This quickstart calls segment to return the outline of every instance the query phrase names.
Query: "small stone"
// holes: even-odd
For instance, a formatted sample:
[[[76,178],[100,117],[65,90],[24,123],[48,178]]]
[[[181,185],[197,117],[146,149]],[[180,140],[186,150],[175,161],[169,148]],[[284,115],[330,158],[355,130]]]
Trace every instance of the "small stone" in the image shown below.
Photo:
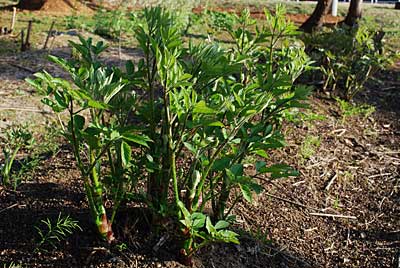
[[[350,259],[346,258],[344,258],[343,261],[345,263],[349,263],[350,261]]]
[[[360,234],[362,239],[364,239],[368,236],[363,232],[360,233],[362,234]]]

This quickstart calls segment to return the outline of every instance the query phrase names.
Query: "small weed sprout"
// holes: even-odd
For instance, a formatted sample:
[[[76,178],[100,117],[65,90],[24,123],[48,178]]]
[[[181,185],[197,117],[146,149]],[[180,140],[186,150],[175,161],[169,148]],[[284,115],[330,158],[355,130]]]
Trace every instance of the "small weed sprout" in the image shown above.
[[[311,135],[307,135],[302,144],[300,149],[300,153],[303,159],[307,159],[311,158],[319,147],[321,143],[321,141],[320,137],[315,136]]]
[[[283,116],[286,121],[291,122],[297,125],[305,124],[304,123],[304,122],[308,123],[312,123],[315,121],[323,121],[327,119],[327,117],[321,114],[312,112],[313,111],[303,111],[299,109],[293,109],[284,111],[284,112]]]
[[[12,262],[8,264],[4,263],[3,266],[3,268],[21,268],[26,267],[21,264],[17,264],[13,262]]]
[[[359,104],[353,104],[350,102],[337,98],[336,97],[336,101],[338,102],[341,112],[342,116],[342,123],[345,122],[347,117],[358,116],[360,116],[364,118],[367,118],[374,113],[376,109],[375,107],[371,105],[365,104],[357,105]]]
[[[118,251],[122,252],[128,249],[128,247],[126,243],[121,243],[117,245],[116,244],[116,249],[117,247]]]
[[[42,250],[46,251],[45,248],[50,246],[54,249],[56,249],[59,243],[64,240],[76,230],[82,231],[81,227],[78,225],[78,221],[73,220],[70,216],[62,216],[60,212],[56,222],[53,222],[48,218],[44,220],[41,220],[47,230],[43,230],[39,227],[35,225],[35,229],[36,229],[40,238],[35,248],[35,252]]]

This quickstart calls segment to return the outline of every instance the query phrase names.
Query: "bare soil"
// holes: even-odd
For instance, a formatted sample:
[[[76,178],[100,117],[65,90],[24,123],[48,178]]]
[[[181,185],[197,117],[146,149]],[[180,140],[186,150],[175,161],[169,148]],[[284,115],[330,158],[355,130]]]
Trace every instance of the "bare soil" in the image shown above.
[[[310,15],[308,14],[287,14],[286,17],[292,21],[297,24],[301,24],[307,20]],[[323,24],[326,25],[335,25],[342,21],[343,21],[344,18],[339,16],[326,15],[324,16],[323,17]],[[236,13],[234,14],[240,15],[241,9],[237,8],[238,7],[233,8],[223,7],[214,7],[216,8],[209,9],[209,10],[221,12]],[[259,19],[261,19],[265,18],[265,16],[264,11],[259,8],[249,7],[251,17]],[[200,6],[195,8],[192,11],[197,14],[203,12],[204,12],[205,8]]]

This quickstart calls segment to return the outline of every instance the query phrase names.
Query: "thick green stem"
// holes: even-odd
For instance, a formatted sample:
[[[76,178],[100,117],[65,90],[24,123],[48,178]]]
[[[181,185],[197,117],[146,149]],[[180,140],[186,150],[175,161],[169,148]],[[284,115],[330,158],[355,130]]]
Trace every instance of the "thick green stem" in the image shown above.
[[[173,187],[176,206],[180,201],[179,196],[178,181],[177,177],[176,168],[176,154],[173,142],[173,134],[170,107],[168,95],[170,90],[166,89],[165,88],[164,97],[163,95],[165,118],[165,126],[167,129],[168,148],[167,152],[169,161],[170,175],[172,178]]]

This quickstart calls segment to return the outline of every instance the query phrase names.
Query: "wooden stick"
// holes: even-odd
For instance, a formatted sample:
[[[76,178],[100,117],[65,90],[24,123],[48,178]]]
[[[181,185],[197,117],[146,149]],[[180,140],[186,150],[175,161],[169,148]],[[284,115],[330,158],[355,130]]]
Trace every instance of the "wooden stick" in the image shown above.
[[[1,213],[16,206],[19,204],[17,203],[14,204],[1,210],[0,209],[0,213]]]
[[[344,218],[357,220],[357,217],[353,216],[342,215],[338,214],[332,214],[316,213],[310,213],[308,214],[314,216],[329,217]]]
[[[381,177],[393,175],[392,173],[384,173],[382,174],[378,174],[369,176],[368,179],[376,178],[377,177]]]
[[[43,49],[44,51],[47,47],[48,42],[50,38],[51,34],[52,33],[55,22],[54,20],[53,20],[47,35],[44,46],[43,45]]]
[[[27,35],[26,37],[25,46],[26,50],[29,50],[30,48],[30,37],[32,29],[32,23],[33,23],[31,19],[28,23]]]
[[[13,14],[11,22],[11,26],[9,32],[11,34],[13,32],[16,20],[16,7],[13,7]]]
[[[33,108],[29,108],[15,107],[1,107],[0,105],[0,110],[10,110],[19,111],[32,112],[46,114],[50,114],[53,112],[50,112],[46,111]]]
[[[25,51],[24,35],[24,30],[21,30],[21,51]]]
[[[338,176],[336,172],[334,176],[332,176],[332,177],[329,181],[325,188],[325,191],[329,191],[330,188],[337,177]]]

